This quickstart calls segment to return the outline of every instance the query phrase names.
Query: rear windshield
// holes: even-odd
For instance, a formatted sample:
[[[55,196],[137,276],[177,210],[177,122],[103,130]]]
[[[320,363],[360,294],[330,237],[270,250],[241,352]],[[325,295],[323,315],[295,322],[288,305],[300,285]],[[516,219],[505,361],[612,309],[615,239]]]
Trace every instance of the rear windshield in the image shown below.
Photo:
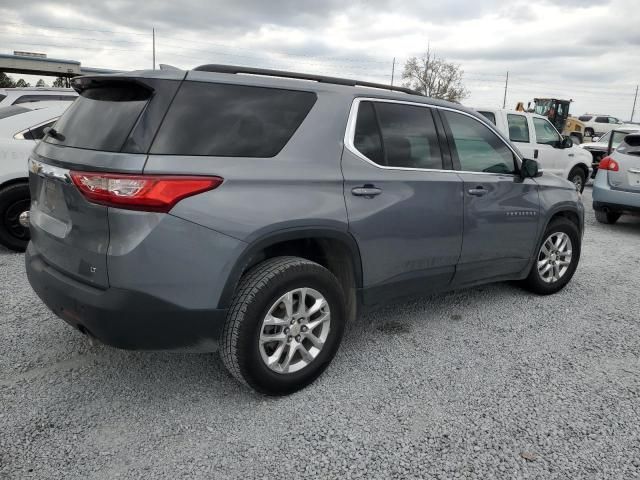
[[[66,95],[43,95],[39,94],[37,95],[24,95],[16,99],[13,103],[13,105],[24,103],[28,103],[44,101],[74,101],[78,96],[70,94]]]
[[[46,142],[65,146],[114,152],[120,151],[129,134],[146,105],[151,95],[150,90],[132,82],[113,82],[103,86],[85,89],[81,94],[60,118],[55,126],[57,134],[55,138],[49,135],[44,138]]]
[[[151,148],[150,153],[176,155],[244,157],[274,157],[283,148],[306,117],[316,100],[316,94],[311,92],[247,86],[198,82],[185,82],[179,90],[171,106]]]
[[[23,107],[17,106],[12,106],[14,105],[6,107],[0,108],[0,119],[8,118],[9,117],[22,113],[30,111],[29,109]]]

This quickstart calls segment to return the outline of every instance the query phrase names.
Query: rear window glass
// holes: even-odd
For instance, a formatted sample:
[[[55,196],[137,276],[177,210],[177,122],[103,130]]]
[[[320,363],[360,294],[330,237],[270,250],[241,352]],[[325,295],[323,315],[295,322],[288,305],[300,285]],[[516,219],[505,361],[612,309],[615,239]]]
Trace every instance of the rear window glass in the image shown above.
[[[6,107],[0,108],[0,119],[8,118],[9,117],[22,113],[30,111],[29,109],[23,107],[17,106],[12,106],[14,105]]]
[[[587,122],[591,120],[592,118],[592,116],[588,115],[585,115],[578,117],[578,119],[583,122]]]
[[[516,142],[521,142],[528,143],[530,142],[528,125],[526,117],[520,115],[512,114],[508,114],[507,117],[508,121],[509,135],[510,140]]]
[[[73,101],[78,97],[72,94],[66,95],[55,95],[24,95],[16,99],[12,104],[15,105],[23,103],[27,103],[43,101]]]
[[[115,83],[85,90],[60,118],[55,127],[57,134],[56,139],[49,135],[45,137],[45,142],[73,147],[114,152],[120,151],[126,139],[146,105],[150,97],[150,91],[137,84],[123,82]]]
[[[489,121],[495,125],[496,125],[496,120],[494,112],[482,111],[477,112],[479,113],[489,120]]]
[[[198,82],[185,82],[180,88],[152,145],[150,154],[244,157],[272,157],[278,154],[301,124],[316,101],[316,94],[311,92],[247,86]]]

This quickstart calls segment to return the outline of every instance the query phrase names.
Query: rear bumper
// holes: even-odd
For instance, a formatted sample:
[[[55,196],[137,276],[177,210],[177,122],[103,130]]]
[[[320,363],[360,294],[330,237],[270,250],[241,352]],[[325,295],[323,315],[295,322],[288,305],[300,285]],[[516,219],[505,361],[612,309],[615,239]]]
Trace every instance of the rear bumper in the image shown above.
[[[607,171],[599,171],[594,182],[592,193],[594,210],[608,210],[614,212],[636,212],[640,211],[640,192],[633,192],[615,189],[611,188],[608,182]]]
[[[145,293],[116,288],[99,289],[74,280],[49,266],[36,251],[30,243],[25,256],[27,275],[31,286],[45,304],[58,316],[72,326],[106,344],[122,349],[141,350],[216,351],[221,334],[227,310],[209,309],[187,309]]]

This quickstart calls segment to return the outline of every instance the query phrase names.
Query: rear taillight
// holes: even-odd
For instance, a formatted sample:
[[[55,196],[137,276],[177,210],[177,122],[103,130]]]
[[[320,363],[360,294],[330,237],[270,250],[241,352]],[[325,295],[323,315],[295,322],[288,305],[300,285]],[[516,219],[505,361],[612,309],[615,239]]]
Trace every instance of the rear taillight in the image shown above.
[[[83,195],[91,202],[117,208],[159,212],[168,212],[177,203],[184,198],[214,189],[222,183],[223,179],[218,177],[171,176],[159,175],[137,175],[102,173],[72,171],[70,175],[74,183]]]
[[[600,161],[598,165],[598,169],[602,170],[615,171],[619,171],[619,165],[617,161],[616,161],[612,158],[608,156],[607,156]]]

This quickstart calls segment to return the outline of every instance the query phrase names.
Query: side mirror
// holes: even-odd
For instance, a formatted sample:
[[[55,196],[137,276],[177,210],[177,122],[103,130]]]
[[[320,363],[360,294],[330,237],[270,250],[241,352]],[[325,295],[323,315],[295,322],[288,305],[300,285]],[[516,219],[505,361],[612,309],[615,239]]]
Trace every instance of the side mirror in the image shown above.
[[[595,136],[593,137],[592,137],[591,141],[595,143],[597,143],[600,139],[600,137]]]
[[[538,163],[536,160],[528,159],[524,159],[522,163],[521,170],[521,176],[524,178],[534,178],[542,176],[542,171],[541,171]]]
[[[559,147],[563,149],[570,148],[573,146],[573,140],[568,136],[564,136],[560,142]]]

